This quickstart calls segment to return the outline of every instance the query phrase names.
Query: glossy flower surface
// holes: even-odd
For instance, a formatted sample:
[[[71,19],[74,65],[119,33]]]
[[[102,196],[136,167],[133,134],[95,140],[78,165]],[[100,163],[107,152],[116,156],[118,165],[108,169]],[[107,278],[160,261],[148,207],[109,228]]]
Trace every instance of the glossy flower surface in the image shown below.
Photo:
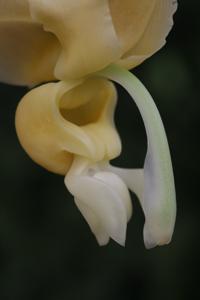
[[[164,45],[166,37],[172,26],[172,16],[176,9],[176,2],[172,0],[123,0],[57,0],[0,0],[0,34],[1,38],[0,59],[0,80],[11,84],[32,85],[51,80],[55,78],[65,80],[82,77],[100,70],[112,63],[116,63],[126,68],[130,69],[139,64],[154,53]]]
[[[44,83],[28,92],[19,103],[16,114],[16,128],[21,145],[34,161],[50,171],[65,176],[65,185],[74,197],[75,203],[86,220],[100,245],[106,245],[111,238],[123,246],[125,244],[127,224],[132,214],[132,206],[129,189],[138,196],[145,215],[144,241],[147,248],[169,243],[174,227],[176,212],[174,181],[168,144],[160,116],[150,95],[138,80],[126,70],[135,67],[163,46],[167,35],[172,27],[172,18],[177,6],[176,2],[169,0],[123,0],[102,0],[64,1],[44,0],[0,1],[0,36],[1,40],[0,59],[0,80],[8,83],[31,86]],[[139,169],[123,169],[112,166],[109,162],[121,154],[121,142],[114,123],[114,114],[117,101],[117,93],[114,85],[111,81],[121,84],[133,98],[142,116],[147,134],[148,146],[143,168]]]

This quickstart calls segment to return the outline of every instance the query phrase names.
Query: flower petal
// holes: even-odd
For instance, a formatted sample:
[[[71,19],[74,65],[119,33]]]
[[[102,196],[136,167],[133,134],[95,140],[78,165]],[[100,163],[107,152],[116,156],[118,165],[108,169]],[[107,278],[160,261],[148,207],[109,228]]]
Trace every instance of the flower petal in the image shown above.
[[[95,236],[100,246],[102,246],[106,245],[109,241],[109,239],[110,239],[108,234],[105,230],[105,229],[98,217],[99,216],[95,214],[89,206],[83,203],[83,201],[81,201],[76,198],[74,200],[76,205],[87,222],[91,230]]]
[[[38,83],[55,79],[53,72],[56,61],[60,51],[60,45],[57,39],[50,33],[44,32],[44,31],[41,25],[32,20],[30,13],[28,3],[30,2],[25,0],[19,1],[8,0],[4,1],[0,0],[0,40],[1,44],[0,51],[0,81],[12,84],[25,85],[34,85]]]
[[[155,4],[156,0],[139,0],[141,1],[135,0],[109,0],[109,3],[113,22],[115,29],[123,47],[123,53],[127,52],[131,48],[136,45],[138,41],[141,37],[145,30],[151,17]]]
[[[61,0],[57,1],[53,0],[35,0],[30,2],[32,15],[35,20],[43,25],[45,30],[53,33],[58,39],[62,47],[62,51],[56,66],[55,72],[55,76],[59,79],[79,78],[103,68],[107,65],[117,60],[121,54],[121,47],[113,25],[107,0],[69,0],[71,1]]]
[[[90,165],[84,160],[76,157],[71,167],[65,178],[65,183],[68,189],[75,198],[77,203],[78,198],[78,206],[83,214],[100,244],[104,244],[107,240],[107,236],[110,237],[121,245],[124,245],[126,236],[126,227],[132,211],[131,201],[129,193],[123,181],[117,176],[109,172],[95,170],[95,166]],[[83,202],[83,206],[79,205]],[[92,169],[94,173],[91,173]]]
[[[151,16],[145,30],[140,38],[136,44],[133,44],[132,48],[124,54],[120,62],[121,65],[129,69],[134,67],[152,55],[161,48],[162,48],[166,41],[165,40],[173,25],[173,20],[172,18],[177,8],[177,0],[156,0]]]
[[[126,210],[127,223],[129,221],[132,215],[132,204],[131,200],[130,195],[126,186],[126,185],[122,179],[115,173],[110,171],[109,173],[107,170],[102,170],[104,171],[98,172],[93,176],[96,178],[103,181],[107,184],[114,190],[118,193],[119,197],[123,203],[124,206]]]
[[[17,20],[17,19],[24,20],[28,20],[30,19],[29,6],[29,0],[0,0],[0,20],[2,21]]]

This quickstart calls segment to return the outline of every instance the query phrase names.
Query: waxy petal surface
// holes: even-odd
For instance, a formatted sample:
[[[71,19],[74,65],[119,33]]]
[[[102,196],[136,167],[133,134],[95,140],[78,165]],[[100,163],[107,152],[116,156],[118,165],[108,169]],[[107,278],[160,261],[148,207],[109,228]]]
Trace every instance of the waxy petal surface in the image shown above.
[[[31,156],[33,160],[49,170],[61,174],[66,174],[71,164],[74,154],[96,161],[106,159],[108,160],[118,156],[121,150],[121,143],[117,132],[114,125],[113,116],[116,103],[116,92],[112,83],[106,80],[94,78],[83,81],[78,81],[51,83],[46,84],[34,89],[24,96],[18,106],[16,114],[16,128],[19,139],[26,152]]]
[[[127,222],[130,218],[132,213],[132,206],[129,192],[124,182],[117,175],[110,172],[95,170],[95,167],[86,162],[76,158],[65,178],[65,184],[68,189],[75,198],[75,202],[86,220],[101,246],[107,243],[110,237],[121,245],[125,244]]]

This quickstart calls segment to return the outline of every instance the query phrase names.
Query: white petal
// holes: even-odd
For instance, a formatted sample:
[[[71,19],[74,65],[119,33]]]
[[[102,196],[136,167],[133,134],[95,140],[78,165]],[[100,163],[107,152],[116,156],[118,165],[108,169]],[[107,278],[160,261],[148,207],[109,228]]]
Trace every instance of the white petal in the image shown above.
[[[143,199],[144,186],[144,174],[143,169],[130,169],[120,168],[109,165],[107,169],[121,177],[122,179],[131,191],[135,193],[140,200]]]
[[[113,172],[107,172],[103,171],[105,172],[97,172],[99,173],[95,174],[95,178],[97,178],[103,181],[116,191],[118,193],[119,197],[123,203],[124,206],[126,210],[127,220],[128,221],[129,221],[132,215],[132,204],[130,195],[125,183],[123,182],[119,176],[118,176]]]
[[[105,243],[108,235],[110,237],[121,245],[125,244],[127,222],[130,217],[132,210],[130,196],[126,187],[122,180],[116,175],[109,172],[96,170],[85,163],[82,162],[85,160],[77,158],[65,178],[65,183],[68,189],[75,198],[77,203],[78,198],[78,206],[92,230],[101,244]],[[96,221],[94,220],[94,216],[96,217]],[[81,202],[83,205],[79,206]]]
[[[87,222],[91,230],[94,234],[100,246],[102,246],[106,245],[109,241],[109,236],[105,230],[103,225],[97,215],[92,211],[90,207],[86,205],[81,201],[76,198],[74,200],[76,205]]]
[[[93,212],[97,215],[104,227],[109,236],[117,242],[123,246],[125,242],[126,230],[126,223],[127,221],[126,216],[126,212],[118,196],[119,195],[103,182],[97,179],[91,177],[85,176],[78,176],[72,180],[68,181],[66,176],[65,183],[68,189],[72,194],[86,205],[90,207]]]

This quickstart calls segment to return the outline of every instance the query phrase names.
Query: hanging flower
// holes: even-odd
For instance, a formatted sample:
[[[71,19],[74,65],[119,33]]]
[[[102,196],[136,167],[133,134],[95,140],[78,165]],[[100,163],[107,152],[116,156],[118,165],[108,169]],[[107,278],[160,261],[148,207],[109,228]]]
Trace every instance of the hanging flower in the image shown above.
[[[147,248],[168,243],[173,233],[176,211],[174,181],[168,144],[160,116],[150,95],[136,77],[126,70],[136,66],[164,45],[166,37],[172,26],[172,16],[176,9],[176,2],[169,0],[120,1],[116,0],[87,0],[81,1],[26,0],[20,1],[0,1],[0,28],[2,48],[0,50],[0,81],[18,84],[34,85],[43,82],[52,81],[56,79],[61,81],[44,84],[32,90],[21,100],[16,113],[16,128],[19,139],[23,147],[33,160],[50,171],[65,175],[65,184],[74,197],[75,202],[95,235],[100,245],[104,245],[112,238],[121,245],[125,244],[127,223],[132,215],[132,206],[128,188],[137,194],[145,215],[144,240]],[[142,116],[147,133],[148,147],[143,169],[122,169],[111,166],[109,161],[118,156],[121,150],[121,143],[114,124],[113,118],[117,95],[114,86],[109,80],[119,83],[127,90],[134,100]]]

